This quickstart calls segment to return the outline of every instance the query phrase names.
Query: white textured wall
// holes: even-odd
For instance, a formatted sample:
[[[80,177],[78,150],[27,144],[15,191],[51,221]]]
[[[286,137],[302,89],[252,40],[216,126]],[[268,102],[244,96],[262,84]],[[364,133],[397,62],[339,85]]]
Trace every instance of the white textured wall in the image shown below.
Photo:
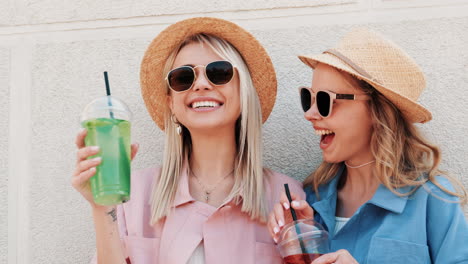
[[[154,36],[169,24],[192,16],[216,16],[234,21],[251,31],[266,47],[270,53],[277,70],[279,85],[277,103],[265,127],[265,160],[267,166],[302,180],[320,161],[318,138],[312,133],[310,124],[302,118],[296,86],[310,83],[311,71],[294,56],[300,53],[316,53],[334,45],[345,32],[355,25],[366,25],[385,34],[406,49],[424,69],[428,82],[428,87],[421,97],[421,103],[433,111],[434,120],[421,127],[428,136],[440,145],[443,151],[443,166],[468,185],[468,115],[467,106],[468,62],[468,0],[332,0],[285,0],[197,1],[75,0],[0,0],[0,128],[0,203],[6,206],[0,212],[0,263],[20,264],[87,263],[94,250],[93,227],[89,208],[69,184],[75,161],[74,138],[79,129],[79,114],[84,105],[93,98],[104,94],[103,71],[108,70],[113,94],[124,99],[135,114],[132,130],[133,140],[141,144],[140,152],[132,166],[139,168],[161,163],[164,138],[162,132],[153,124],[144,106],[139,89],[139,65],[145,49]]]
[[[10,55],[10,49],[0,47],[0,113],[2,113],[2,118],[0,118],[0,204],[3,205],[3,210],[0,210],[0,263],[6,263],[7,257],[8,235],[7,231],[8,227],[7,224],[8,212],[7,208],[8,200],[8,165],[9,157],[8,153],[9,123],[9,97]]]

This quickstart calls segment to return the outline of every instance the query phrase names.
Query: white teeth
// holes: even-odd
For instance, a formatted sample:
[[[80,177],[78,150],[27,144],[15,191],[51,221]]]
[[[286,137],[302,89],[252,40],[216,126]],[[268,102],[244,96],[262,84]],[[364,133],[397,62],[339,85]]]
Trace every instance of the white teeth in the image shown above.
[[[192,104],[192,108],[210,107],[216,107],[220,105],[218,102],[212,101],[197,101]]]
[[[335,133],[330,130],[315,130],[315,134],[318,135],[325,135]]]

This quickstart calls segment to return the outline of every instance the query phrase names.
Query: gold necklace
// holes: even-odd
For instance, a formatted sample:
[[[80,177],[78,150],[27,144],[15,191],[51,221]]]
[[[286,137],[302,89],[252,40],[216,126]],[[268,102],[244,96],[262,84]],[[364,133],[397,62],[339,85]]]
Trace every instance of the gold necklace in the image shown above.
[[[344,162],[347,167],[350,168],[354,169],[363,167],[364,166],[368,165],[375,162],[375,160],[371,160],[373,161],[370,161],[366,163],[356,166],[351,166],[346,163],[346,161]]]
[[[210,189],[206,188],[206,185],[202,183],[202,182],[196,174],[190,169],[191,174],[193,175],[203,190],[205,195],[205,201],[207,204],[210,198],[210,194],[217,188],[219,184],[232,174],[234,170],[233,170],[226,175],[217,182],[212,189]]]

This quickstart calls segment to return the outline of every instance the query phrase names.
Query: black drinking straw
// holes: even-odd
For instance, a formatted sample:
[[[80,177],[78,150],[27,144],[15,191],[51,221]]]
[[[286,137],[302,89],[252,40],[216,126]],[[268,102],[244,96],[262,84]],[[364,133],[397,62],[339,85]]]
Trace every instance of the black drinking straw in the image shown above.
[[[286,195],[288,199],[289,203],[293,202],[292,201],[292,198],[290,192],[288,184],[284,184]],[[290,211],[292,215],[293,220],[296,221],[297,221],[297,216],[295,211],[292,207],[291,205],[290,207]]]
[[[106,86],[106,91],[108,98],[108,104],[111,108],[112,105],[110,96],[111,96],[110,88],[107,72],[106,70],[104,73],[105,84]],[[114,118],[114,114],[111,109],[110,112],[110,116],[113,120]]]
[[[292,199],[288,184],[284,184],[285,191],[289,202],[291,205]],[[299,237],[299,242],[300,244],[302,254],[307,254],[303,240]],[[295,211],[292,207],[290,204],[290,211],[294,221],[297,221],[297,216]],[[300,235],[301,232],[299,226],[296,224],[294,224],[296,231],[296,232],[298,236]],[[311,261],[308,255],[307,256],[303,255],[303,259],[305,262],[306,263],[310,263]]]

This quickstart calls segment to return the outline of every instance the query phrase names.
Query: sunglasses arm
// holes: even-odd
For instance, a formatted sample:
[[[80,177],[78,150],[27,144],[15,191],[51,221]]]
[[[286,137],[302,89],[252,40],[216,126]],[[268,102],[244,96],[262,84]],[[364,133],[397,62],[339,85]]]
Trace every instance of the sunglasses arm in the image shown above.
[[[369,95],[365,94],[357,94],[359,95],[354,95],[354,100],[369,100],[372,98]]]
[[[336,99],[353,100],[369,100],[370,98],[370,96],[365,94],[332,94],[334,98],[332,99]]]

